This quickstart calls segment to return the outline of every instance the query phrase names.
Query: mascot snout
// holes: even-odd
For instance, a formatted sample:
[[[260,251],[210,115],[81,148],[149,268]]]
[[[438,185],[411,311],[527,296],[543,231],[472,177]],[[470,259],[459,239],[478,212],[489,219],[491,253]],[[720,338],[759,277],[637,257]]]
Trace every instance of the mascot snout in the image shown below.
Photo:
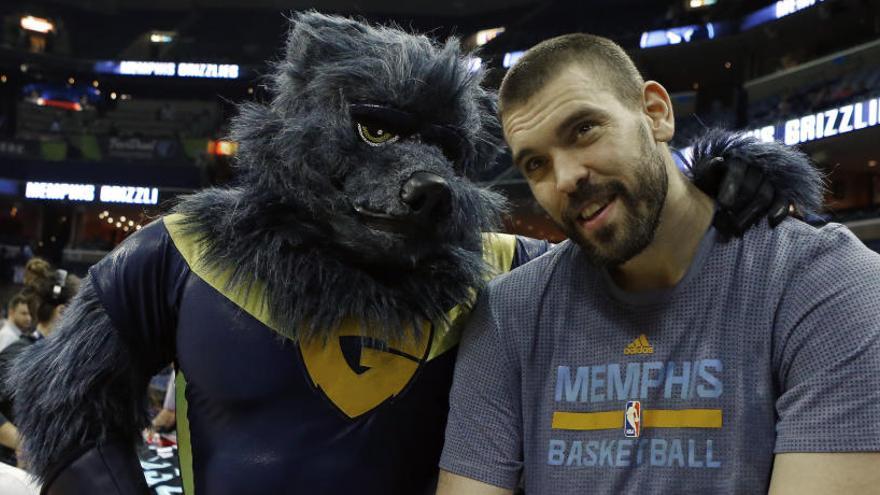
[[[450,186],[444,178],[436,174],[428,172],[416,172],[404,184],[401,189],[400,198],[411,208],[414,223],[419,224],[443,217],[450,212],[452,197]]]

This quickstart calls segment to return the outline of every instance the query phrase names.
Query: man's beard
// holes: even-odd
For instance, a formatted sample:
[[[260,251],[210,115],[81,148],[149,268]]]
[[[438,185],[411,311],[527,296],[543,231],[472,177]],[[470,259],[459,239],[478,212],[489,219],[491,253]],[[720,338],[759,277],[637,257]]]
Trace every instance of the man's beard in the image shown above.
[[[604,184],[580,183],[576,191],[570,195],[569,207],[563,212],[560,227],[566,235],[580,246],[590,262],[598,266],[618,266],[633,258],[644,250],[652,241],[660,219],[668,188],[668,178],[663,159],[659,152],[651,150],[648,134],[642,131],[642,156],[648,161],[647,165],[635,171],[635,192],[630,192],[619,180],[611,180]],[[602,202],[616,197],[619,203],[616,222],[607,224],[595,232],[592,240],[586,238],[578,228],[580,211],[588,201],[597,198]]]

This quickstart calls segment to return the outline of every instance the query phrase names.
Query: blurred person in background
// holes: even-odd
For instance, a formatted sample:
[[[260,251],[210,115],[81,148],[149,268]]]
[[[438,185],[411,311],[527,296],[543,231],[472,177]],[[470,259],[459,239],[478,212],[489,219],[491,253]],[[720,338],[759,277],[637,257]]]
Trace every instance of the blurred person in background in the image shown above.
[[[29,281],[30,285],[23,291],[31,293],[29,299],[36,304],[36,331],[32,333],[22,332],[18,339],[8,344],[0,353],[0,446],[0,458],[7,463],[16,464],[15,452],[19,446],[18,432],[14,424],[13,409],[13,397],[15,391],[8,388],[5,382],[16,357],[28,347],[39,339],[47,337],[51,334],[64,311],[67,304],[75,294],[78,278],[60,269],[53,272],[34,271]]]
[[[49,262],[43,258],[35,257],[30,257],[24,266],[22,281],[25,287],[23,292],[28,299],[28,306],[31,317],[35,318],[37,311],[38,301],[30,295],[35,293],[37,289],[37,284],[44,280],[47,280],[52,275],[52,268]]]
[[[153,419],[151,423],[152,430],[158,433],[164,433],[174,430],[176,423],[176,402],[175,393],[176,389],[175,382],[176,374],[173,369],[169,376],[162,408]]]
[[[2,328],[0,328],[0,352],[20,338],[24,334],[31,333],[32,317],[28,305],[28,299],[24,292],[19,292],[10,299],[8,306],[8,317]]]

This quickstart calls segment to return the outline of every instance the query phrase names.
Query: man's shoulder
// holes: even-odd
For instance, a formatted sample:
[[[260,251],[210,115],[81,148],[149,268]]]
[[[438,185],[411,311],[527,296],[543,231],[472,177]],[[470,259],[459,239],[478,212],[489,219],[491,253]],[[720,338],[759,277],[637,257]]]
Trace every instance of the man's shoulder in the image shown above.
[[[775,228],[771,228],[765,224],[750,229],[742,238],[730,243],[734,250],[745,252],[735,256],[747,255],[760,256],[771,269],[786,267],[799,269],[814,266],[821,261],[840,266],[866,263],[870,265],[880,262],[880,255],[870,250],[844,225],[832,223],[817,227],[796,219],[788,218]]]
[[[11,326],[9,322],[6,322],[0,329],[0,352],[14,342],[20,337]]]
[[[795,219],[789,219],[771,231],[775,244],[780,248],[812,266],[823,263],[835,266],[841,266],[862,265],[874,267],[880,267],[880,255],[871,250],[843,224],[830,223],[820,227],[816,227]]]
[[[800,297],[819,297],[823,294],[829,294],[843,287],[862,287],[871,292],[880,291],[880,255],[868,248],[844,225],[831,223],[820,227],[815,227],[795,219],[788,219],[774,229],[765,226],[753,228],[743,239],[743,251],[731,254],[737,257],[738,268],[761,274],[771,284],[786,292],[792,291]],[[724,261],[732,260],[728,255]]]

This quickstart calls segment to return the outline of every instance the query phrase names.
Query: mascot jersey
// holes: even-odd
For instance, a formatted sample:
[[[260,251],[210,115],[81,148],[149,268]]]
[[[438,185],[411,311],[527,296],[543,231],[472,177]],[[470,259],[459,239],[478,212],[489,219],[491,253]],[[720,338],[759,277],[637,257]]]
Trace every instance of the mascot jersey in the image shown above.
[[[390,343],[364,337],[356,322],[348,322],[326,341],[295,342],[275,332],[258,283],[246,292],[227,287],[228,275],[207,269],[202,261],[204,246],[181,230],[181,215],[171,215],[142,229],[89,271],[103,306],[143,369],[157,369],[176,356],[178,405],[177,410],[182,473],[186,494],[301,493],[425,494],[435,477],[444,434],[455,352],[460,329],[458,323],[466,311],[461,306],[451,309],[448,329],[428,324],[413,337]],[[485,234],[484,258],[499,274],[547,251],[549,243],[510,235]]]

